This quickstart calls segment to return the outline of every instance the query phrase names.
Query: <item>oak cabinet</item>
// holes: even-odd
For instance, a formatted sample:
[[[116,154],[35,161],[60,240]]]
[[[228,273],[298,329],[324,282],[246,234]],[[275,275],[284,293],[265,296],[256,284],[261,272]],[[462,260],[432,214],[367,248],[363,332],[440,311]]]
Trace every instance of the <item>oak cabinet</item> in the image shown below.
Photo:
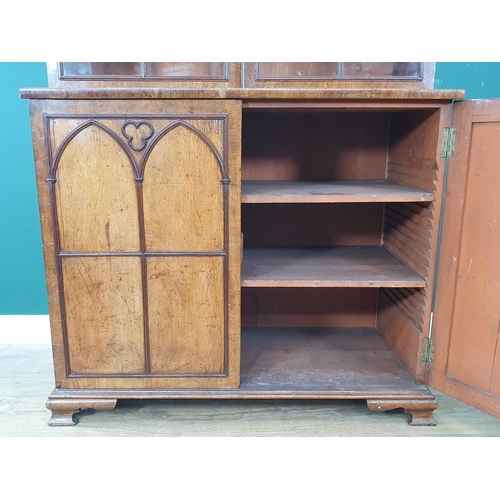
[[[52,329],[57,348],[56,385],[63,389],[92,388],[238,387],[239,382],[239,277],[240,254],[239,219],[240,177],[238,139],[241,105],[232,101],[162,102],[136,101],[133,108],[121,101],[33,101],[32,106],[34,133],[43,136],[42,148],[36,151],[39,192],[43,215],[43,234],[51,303]]]
[[[393,89],[277,88],[210,87],[162,88],[146,87],[146,77],[136,89],[124,84],[105,89],[100,79],[94,87],[82,78],[72,88],[30,89],[20,92],[30,103],[54,351],[56,388],[49,398],[53,426],[73,424],[72,415],[84,407],[108,409],[120,398],[364,398],[374,412],[400,408],[412,414],[412,425],[433,425],[434,397],[425,384],[429,369],[428,340],[436,305],[438,249],[442,238],[441,215],[449,154],[442,141],[449,129],[452,101],[464,92],[406,88]],[[157,72],[174,70],[165,63]]]

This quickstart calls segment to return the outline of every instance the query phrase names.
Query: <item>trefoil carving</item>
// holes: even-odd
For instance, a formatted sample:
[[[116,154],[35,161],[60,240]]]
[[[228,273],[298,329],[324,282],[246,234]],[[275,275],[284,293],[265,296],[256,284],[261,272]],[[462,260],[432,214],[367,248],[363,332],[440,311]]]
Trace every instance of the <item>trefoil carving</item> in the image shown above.
[[[145,149],[149,139],[154,135],[154,129],[151,123],[143,121],[138,122],[130,121],[125,121],[122,127],[122,133],[128,141],[128,145],[135,151],[141,151]]]

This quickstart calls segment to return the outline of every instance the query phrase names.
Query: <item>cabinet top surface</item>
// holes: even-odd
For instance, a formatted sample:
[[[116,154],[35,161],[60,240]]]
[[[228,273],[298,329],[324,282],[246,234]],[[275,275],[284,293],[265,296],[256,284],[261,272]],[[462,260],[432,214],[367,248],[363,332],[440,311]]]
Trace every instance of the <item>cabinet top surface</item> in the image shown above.
[[[242,88],[168,89],[150,88],[98,88],[64,89],[34,88],[30,89],[19,89],[20,97],[26,99],[167,99],[235,99],[250,100],[310,99],[333,100],[371,100],[375,99],[386,100],[436,100],[447,101],[465,98],[465,91],[458,89],[444,89],[440,90],[430,89],[286,89],[279,88],[273,89],[256,88],[258,89]]]

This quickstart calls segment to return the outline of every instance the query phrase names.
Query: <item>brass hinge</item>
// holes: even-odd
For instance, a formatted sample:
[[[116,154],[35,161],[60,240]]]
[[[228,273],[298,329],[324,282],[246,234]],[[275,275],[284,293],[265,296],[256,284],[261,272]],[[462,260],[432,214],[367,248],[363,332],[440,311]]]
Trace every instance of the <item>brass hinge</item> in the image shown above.
[[[435,347],[435,341],[431,339],[427,338],[423,340],[422,352],[422,356],[421,361],[425,363],[432,363],[434,359]]]
[[[441,156],[442,158],[454,156],[455,152],[456,138],[456,132],[457,134],[456,128],[444,128],[443,131],[442,147],[441,152]]]

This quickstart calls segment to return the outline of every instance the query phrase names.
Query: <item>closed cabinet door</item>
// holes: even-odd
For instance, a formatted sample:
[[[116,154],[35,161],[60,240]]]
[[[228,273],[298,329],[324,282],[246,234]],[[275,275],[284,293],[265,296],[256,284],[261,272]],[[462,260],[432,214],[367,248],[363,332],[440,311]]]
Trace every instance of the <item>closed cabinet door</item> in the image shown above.
[[[429,367],[428,383],[433,387],[495,416],[500,418],[500,221],[500,100],[480,101],[455,102],[453,120],[456,131],[456,153],[449,160],[445,207],[433,333],[435,343],[435,360]]]
[[[165,388],[234,388],[239,386],[240,244],[240,145],[241,105],[239,101],[32,101],[31,105],[46,268],[47,273],[57,388],[78,388],[158,389]]]

